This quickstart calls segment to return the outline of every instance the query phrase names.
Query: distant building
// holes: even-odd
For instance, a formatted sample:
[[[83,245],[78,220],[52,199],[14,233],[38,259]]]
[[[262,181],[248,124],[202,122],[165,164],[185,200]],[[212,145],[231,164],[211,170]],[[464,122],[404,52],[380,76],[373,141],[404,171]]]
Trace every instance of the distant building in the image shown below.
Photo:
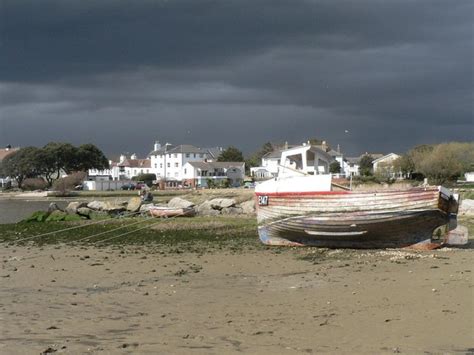
[[[183,168],[183,185],[194,187],[208,187],[208,182],[211,181],[216,185],[223,184],[226,179],[232,187],[242,186],[245,175],[245,162],[187,162]]]
[[[375,174],[379,174],[386,175],[392,178],[400,178],[404,175],[399,171],[395,171],[393,164],[393,162],[397,159],[401,157],[394,153],[390,153],[377,158],[372,161],[373,166],[373,170]]]

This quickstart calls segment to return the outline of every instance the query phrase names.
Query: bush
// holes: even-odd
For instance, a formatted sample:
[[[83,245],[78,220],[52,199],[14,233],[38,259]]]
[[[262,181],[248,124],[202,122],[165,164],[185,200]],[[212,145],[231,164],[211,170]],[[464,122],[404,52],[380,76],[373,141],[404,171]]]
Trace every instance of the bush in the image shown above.
[[[46,189],[48,185],[46,181],[40,178],[28,178],[23,181],[22,188],[25,190],[33,191],[34,190],[42,190]]]
[[[83,172],[77,172],[64,177],[59,179],[54,182],[53,187],[54,189],[62,194],[66,194],[69,191],[73,190],[75,186],[82,184],[87,175],[87,173]]]

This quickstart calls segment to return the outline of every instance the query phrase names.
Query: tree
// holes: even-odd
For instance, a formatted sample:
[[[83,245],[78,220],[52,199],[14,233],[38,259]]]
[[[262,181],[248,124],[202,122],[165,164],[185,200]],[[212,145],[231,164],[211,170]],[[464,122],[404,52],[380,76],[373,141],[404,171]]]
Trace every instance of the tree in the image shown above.
[[[250,157],[245,160],[246,164],[246,168],[254,167],[256,166],[260,166],[262,157],[269,153],[274,151],[275,149],[272,143],[268,142],[266,142],[257,152],[253,153]]]
[[[22,188],[22,184],[25,179],[30,178],[37,177],[41,172],[39,161],[37,159],[38,148],[32,147],[26,147],[19,150],[8,155],[3,159],[2,164],[2,173],[16,180],[19,188]]]
[[[341,167],[339,162],[338,161],[334,161],[330,164],[329,169],[330,173],[335,174],[339,174],[341,171]]]
[[[92,144],[84,144],[78,147],[77,152],[76,164],[73,168],[73,170],[80,171],[87,171],[90,169],[104,170],[109,168],[109,162],[101,150]]]
[[[392,162],[394,172],[401,172],[405,177],[410,178],[414,172],[415,170],[415,166],[413,160],[409,154],[404,154]]]
[[[373,157],[370,155],[365,154],[360,160],[359,163],[359,170],[361,175],[364,176],[369,176],[373,175]]]
[[[409,152],[413,157],[416,172],[418,172],[422,174],[433,182],[441,184],[446,182],[455,180],[474,167],[474,143],[466,143],[452,142],[448,143],[439,144],[428,149],[421,150],[416,148]]]
[[[232,146],[230,146],[220,154],[217,160],[219,162],[243,162],[244,158],[242,152],[238,149]]]

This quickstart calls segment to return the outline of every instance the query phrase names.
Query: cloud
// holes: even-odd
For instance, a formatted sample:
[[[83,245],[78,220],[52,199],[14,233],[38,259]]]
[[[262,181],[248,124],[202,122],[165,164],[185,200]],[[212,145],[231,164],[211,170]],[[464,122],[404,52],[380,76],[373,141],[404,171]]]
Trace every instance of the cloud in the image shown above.
[[[44,144],[51,140],[92,141],[110,153],[131,150],[145,154],[154,139],[202,145],[236,145],[249,153],[267,140],[296,141],[313,137],[324,138],[353,154],[370,149],[380,151],[403,151],[416,144],[436,140],[472,140],[472,38],[473,2],[405,1],[390,2],[368,1],[250,1],[72,1],[40,1],[7,0],[2,2],[0,27],[1,49],[6,55],[0,56],[0,141],[15,145]],[[26,125],[33,128],[30,134],[21,128]]]

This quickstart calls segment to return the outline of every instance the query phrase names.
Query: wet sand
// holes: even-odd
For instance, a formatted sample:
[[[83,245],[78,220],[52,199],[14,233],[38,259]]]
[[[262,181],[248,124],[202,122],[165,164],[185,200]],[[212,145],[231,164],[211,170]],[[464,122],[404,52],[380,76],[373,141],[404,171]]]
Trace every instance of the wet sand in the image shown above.
[[[233,252],[224,248],[200,254],[177,250],[173,252],[134,246],[98,248],[59,245],[37,246],[2,246],[0,253],[0,306],[1,326],[0,354],[40,353],[46,351],[58,353],[113,353],[220,354],[235,353],[258,354],[331,353],[371,354],[414,353],[464,354],[474,350],[473,249],[445,249],[426,252],[333,250],[322,253],[316,249],[276,249],[260,248]]]

